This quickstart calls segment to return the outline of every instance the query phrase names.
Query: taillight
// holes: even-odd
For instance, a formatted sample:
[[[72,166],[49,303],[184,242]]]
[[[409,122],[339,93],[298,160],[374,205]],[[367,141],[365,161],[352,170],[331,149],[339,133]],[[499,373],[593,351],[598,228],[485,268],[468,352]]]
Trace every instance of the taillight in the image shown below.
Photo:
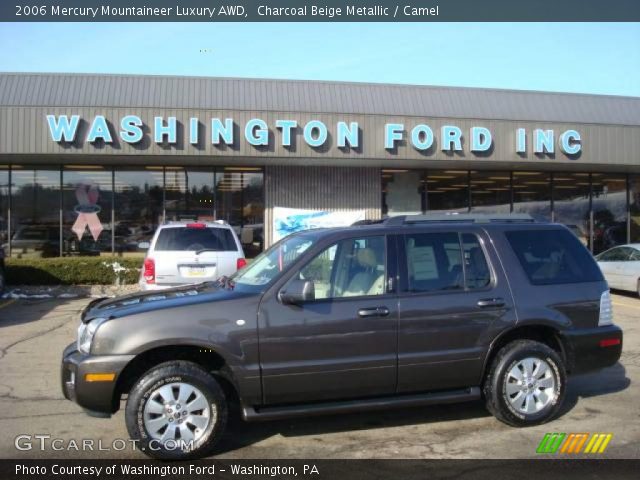
[[[185,225],[187,226],[185,227],[190,228],[202,229],[206,228],[206,224],[202,223],[189,223]]]
[[[150,258],[145,258],[143,266],[143,277],[146,283],[151,284],[155,284],[155,261]]]
[[[602,293],[600,301],[600,305],[598,326],[605,326],[613,324],[613,320],[612,303],[610,293],[608,289]]]
[[[609,339],[603,339],[599,341],[599,346],[603,348],[619,345],[621,344],[621,339],[617,338],[611,338]]]
[[[247,264],[247,263],[246,259],[242,258],[238,258],[237,261],[237,269],[239,270],[246,266]]]

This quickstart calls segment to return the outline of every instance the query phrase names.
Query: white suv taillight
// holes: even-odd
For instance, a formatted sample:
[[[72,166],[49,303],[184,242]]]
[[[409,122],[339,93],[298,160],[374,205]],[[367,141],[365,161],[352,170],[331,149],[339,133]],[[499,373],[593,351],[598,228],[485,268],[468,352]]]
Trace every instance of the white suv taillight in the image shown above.
[[[600,301],[600,305],[598,326],[603,326],[612,325],[613,323],[612,301],[611,300],[610,292],[611,291],[607,290],[602,293]]]
[[[155,261],[150,258],[145,258],[143,266],[143,278],[147,284],[155,284]]]

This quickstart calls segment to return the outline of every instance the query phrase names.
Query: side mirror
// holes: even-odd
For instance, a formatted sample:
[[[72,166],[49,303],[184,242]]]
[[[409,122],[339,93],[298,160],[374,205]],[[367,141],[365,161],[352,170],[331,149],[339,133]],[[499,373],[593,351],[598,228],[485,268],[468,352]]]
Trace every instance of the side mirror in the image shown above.
[[[138,243],[137,248],[143,250],[148,250],[150,247],[150,242],[144,241]]]
[[[279,293],[279,299],[283,304],[298,305],[315,300],[315,290],[313,281],[295,279],[297,280],[290,281]]]

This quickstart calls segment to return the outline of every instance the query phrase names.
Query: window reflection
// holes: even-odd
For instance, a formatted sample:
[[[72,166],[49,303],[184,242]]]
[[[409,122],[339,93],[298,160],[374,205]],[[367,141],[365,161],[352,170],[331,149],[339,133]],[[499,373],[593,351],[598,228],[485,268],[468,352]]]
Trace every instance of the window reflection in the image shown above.
[[[8,218],[9,196],[9,171],[7,166],[0,166],[0,246],[5,248],[7,255],[8,253]]]
[[[11,193],[12,199],[11,240],[11,255],[18,257],[46,257],[59,256],[61,248],[60,241],[59,207],[60,203],[60,169],[33,169],[12,167],[12,178]]]
[[[149,242],[152,238],[158,225],[162,223],[163,217],[163,172],[162,167],[155,168],[151,167],[143,170],[127,170],[116,168],[114,181],[115,185],[114,199],[115,209],[115,242],[114,249],[119,254],[144,254],[144,250],[139,250],[137,245],[141,242]]]
[[[216,186],[215,191],[215,211],[216,219],[223,220],[233,226],[240,239],[247,257],[252,257],[262,251],[264,243],[264,202],[263,175],[261,169],[250,167],[227,167],[222,170],[218,170],[215,175]]]
[[[112,172],[110,168],[98,167],[68,167],[63,172],[63,255],[75,255],[92,256],[112,253]]]
[[[427,211],[434,211],[467,212],[469,207],[468,190],[468,171],[464,170],[429,170],[426,176],[427,202]]]
[[[419,214],[423,212],[422,200],[424,187],[423,172],[414,170],[407,170],[385,169],[382,174],[383,209],[382,214],[390,216]]]
[[[629,179],[630,197],[630,243],[640,243],[640,175],[631,175]]]
[[[471,211],[479,213],[491,213],[508,214],[511,210],[511,203],[510,172],[498,171],[470,171],[470,177],[471,199]]]
[[[193,220],[214,221],[214,173],[212,168],[206,169],[187,169],[179,167],[167,167],[165,175],[166,187],[165,197],[166,205],[166,217],[168,221]]]
[[[590,209],[589,205],[590,189],[590,174],[586,173],[558,173],[553,175],[554,222],[563,223],[571,229],[585,246],[589,246],[590,230]]]
[[[547,221],[551,221],[551,183],[550,174],[545,172],[513,172],[513,213],[529,213],[535,220]]]
[[[594,254],[598,253],[618,245],[627,243],[627,208],[626,175],[622,174],[601,174],[593,173],[592,178],[593,239],[593,250]]]

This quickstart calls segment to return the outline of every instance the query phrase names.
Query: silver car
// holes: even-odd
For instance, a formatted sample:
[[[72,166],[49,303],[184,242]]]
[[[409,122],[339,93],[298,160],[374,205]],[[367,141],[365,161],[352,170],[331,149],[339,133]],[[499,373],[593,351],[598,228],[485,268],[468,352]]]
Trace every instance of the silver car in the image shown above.
[[[143,248],[149,247],[140,276],[139,284],[142,290],[154,290],[214,280],[222,276],[229,276],[246,265],[242,246],[232,227],[226,223],[217,221],[212,223],[192,222],[176,222],[160,226],[149,245],[139,245]]]
[[[635,292],[640,296],[640,243],[617,246],[599,254],[596,257],[597,262],[610,287],[610,288]]]

